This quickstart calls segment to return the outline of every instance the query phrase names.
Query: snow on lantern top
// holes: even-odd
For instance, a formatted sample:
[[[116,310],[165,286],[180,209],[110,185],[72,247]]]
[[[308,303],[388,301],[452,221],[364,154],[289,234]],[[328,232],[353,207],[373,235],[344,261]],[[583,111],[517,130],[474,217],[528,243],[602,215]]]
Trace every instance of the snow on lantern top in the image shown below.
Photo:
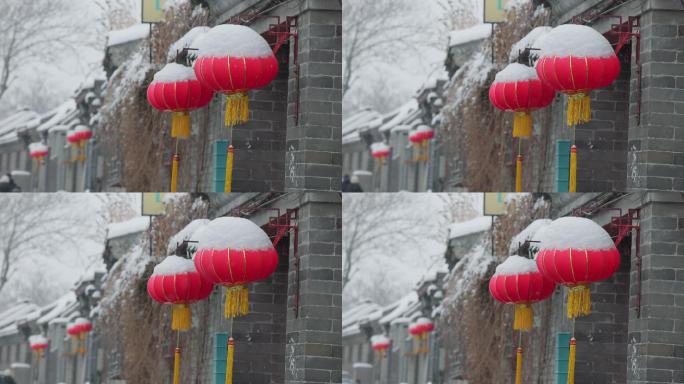
[[[267,41],[253,29],[242,25],[228,24],[223,24],[215,27],[198,38],[193,42],[194,48],[198,49],[197,57],[264,57],[273,56],[273,52]]]
[[[193,237],[198,243],[198,249],[221,249],[244,250],[272,249],[273,245],[269,237],[258,225],[247,219],[235,217],[222,217],[213,220],[207,225],[199,229]]]
[[[167,247],[167,251],[172,254],[183,242],[191,240],[193,235],[201,228],[209,224],[211,220],[207,219],[197,219],[192,221],[188,224],[179,232],[174,235],[170,238]]]
[[[389,344],[390,341],[385,335],[381,334],[376,334],[378,335],[373,335],[371,338],[371,343],[374,344]]]
[[[417,319],[415,323],[417,325],[421,325],[432,324],[432,321],[429,319],[425,317],[420,317],[422,318]]]
[[[32,153],[44,153],[48,152],[48,148],[44,143],[40,142],[35,142],[30,144],[29,145],[29,152]]]
[[[37,335],[33,335],[29,337],[29,344],[32,345],[44,345],[48,344],[48,339],[42,335],[38,334]]]
[[[508,65],[501,71],[496,74],[494,82],[512,82],[532,80],[539,80],[537,73],[535,69],[522,64],[517,63],[513,63]]]
[[[170,61],[174,60],[178,54],[184,49],[189,48],[193,48],[194,42],[202,36],[207,33],[212,29],[207,26],[200,26],[193,28],[189,31],[182,37],[170,46],[167,56],[167,60]],[[196,57],[197,52],[192,50],[187,52],[189,57]]]
[[[169,63],[161,70],[154,75],[153,82],[167,83],[180,82],[186,81],[197,80],[197,78],[193,68],[185,66],[180,64],[174,63]]]
[[[552,29],[549,33],[538,39],[536,43],[541,51],[540,57],[549,56],[568,57],[566,56],[581,57],[609,57],[615,55],[614,51],[607,39],[597,31],[590,27],[582,25],[570,24],[565,24]]]
[[[195,273],[196,269],[194,264],[192,260],[191,260],[176,256],[167,256],[163,261],[154,267],[153,275],[157,275],[166,276],[176,275],[186,273]]]
[[[578,217],[563,217],[553,221],[539,236],[540,243],[540,250],[549,249],[558,249],[556,250],[570,249],[583,250],[581,249],[595,250],[614,249],[615,245],[609,234],[599,225],[590,219]]]
[[[376,142],[371,144],[371,151],[374,152],[382,152],[389,151],[390,149],[388,145],[386,143],[382,142]]]
[[[523,257],[517,255],[513,255],[508,257],[505,261],[496,267],[495,275],[517,275],[531,273],[539,273],[538,268],[536,263],[534,260]]]

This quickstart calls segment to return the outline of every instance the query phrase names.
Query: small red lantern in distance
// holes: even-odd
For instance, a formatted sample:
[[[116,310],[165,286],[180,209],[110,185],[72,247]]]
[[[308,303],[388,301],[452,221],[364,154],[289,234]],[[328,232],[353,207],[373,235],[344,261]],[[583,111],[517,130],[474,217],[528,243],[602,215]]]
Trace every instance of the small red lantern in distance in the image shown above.
[[[75,139],[83,145],[85,141],[87,141],[91,139],[93,135],[92,131],[88,126],[82,125],[78,125],[74,130]]]
[[[371,153],[372,157],[379,159],[383,159],[388,157],[390,154],[390,147],[386,144],[383,142],[377,142],[371,144]]]
[[[536,261],[539,271],[547,278],[555,282],[569,287],[567,313],[568,319],[591,314],[589,283],[609,278],[619,268],[620,260],[620,255],[610,236],[601,226],[589,219],[577,217],[562,217],[552,222],[544,231]]]
[[[278,73],[278,62],[268,42],[260,35],[250,28],[242,25],[227,24],[217,26],[197,39],[193,44],[194,48],[198,49],[197,59],[194,65],[195,72],[200,82],[213,91],[227,94],[225,123],[228,127],[247,122],[249,118],[249,103],[247,94],[248,90],[264,87],[273,81]]]
[[[67,142],[75,146],[78,145],[79,141],[79,136],[75,129],[71,129],[67,132],[66,136]]]
[[[172,325],[172,330],[188,330],[191,326],[191,311],[189,304],[206,299],[211,293],[214,285],[200,276],[192,260],[176,256],[168,256],[159,264],[155,267],[152,275],[148,281],[147,286],[148,293],[152,299],[163,304],[173,304]]]
[[[147,100],[155,109],[167,112],[173,112],[171,136],[175,138],[186,138],[190,136],[191,130],[191,120],[189,112],[207,106],[213,97],[214,92],[202,84],[197,78],[193,69],[176,63],[170,63],[154,75],[154,79],[147,90]]]
[[[497,266],[496,271],[489,282],[489,290],[491,294],[497,301],[515,305],[514,330],[528,330],[532,328],[533,322],[533,312],[530,304],[547,299],[551,296],[555,288],[556,284],[542,275],[538,270],[537,265],[534,260],[515,255],[509,257],[501,264]]]
[[[378,334],[380,335],[375,335],[371,337],[371,346],[373,350],[381,354],[382,358],[386,356],[386,352],[390,347],[391,343],[388,337],[382,334]]]
[[[557,91],[568,94],[567,125],[572,126],[590,121],[590,104],[589,91],[609,85],[617,78],[620,72],[620,62],[607,39],[593,28],[584,25],[567,24],[556,27],[538,41],[540,52],[540,57],[536,64],[536,70],[540,79]]]
[[[243,285],[267,278],[276,270],[278,263],[278,254],[267,234],[258,226],[251,221],[243,218],[231,217],[222,217],[214,220],[197,231],[193,236],[194,240],[198,242],[198,249],[194,257],[194,262],[197,270],[203,278],[215,284],[227,286],[225,309],[226,319],[247,314],[249,310],[248,297],[248,289]]]
[[[33,335],[29,337],[29,344],[31,349],[39,354],[40,357],[42,357],[42,352],[49,347],[49,343],[47,338],[42,335]]]
[[[33,159],[41,160],[47,156],[48,156],[49,150],[47,146],[41,142],[36,142],[29,144],[29,153],[30,157],[35,158]]]
[[[530,111],[546,107],[551,104],[556,92],[548,85],[540,80],[535,69],[518,63],[514,63],[507,66],[497,74],[489,90],[489,99],[496,108],[506,111],[514,111],[513,137],[529,137],[532,132],[532,121]]]
[[[434,138],[434,130],[430,127],[426,125],[419,125],[416,131],[417,139],[422,142],[424,142],[430,140]]]

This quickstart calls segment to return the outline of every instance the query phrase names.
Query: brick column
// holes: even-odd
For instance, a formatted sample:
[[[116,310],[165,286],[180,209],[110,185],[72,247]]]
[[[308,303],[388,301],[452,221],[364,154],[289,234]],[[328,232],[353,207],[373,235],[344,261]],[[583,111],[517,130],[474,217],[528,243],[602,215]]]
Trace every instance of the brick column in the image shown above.
[[[285,366],[285,384],[303,383],[341,383],[342,355],[341,326],[341,300],[342,296],[341,269],[341,198],[339,193],[307,193],[302,196],[298,211],[299,240],[298,244],[299,278],[297,278],[296,257],[290,257]],[[297,296],[299,300],[297,317],[296,312]]]
[[[676,383],[684,383],[684,200],[679,193],[661,192],[659,193],[648,193],[641,209],[641,252],[642,266],[641,311],[640,318],[636,316],[636,309],[638,290],[638,282],[635,256],[633,252],[630,288],[630,300],[627,367],[627,384],[641,384],[661,382]]]
[[[342,39],[341,16],[341,0],[301,0],[298,21],[299,47],[298,51],[298,66],[291,65],[289,82],[285,182],[285,188],[290,191],[298,190],[339,191],[341,180],[341,132],[342,110],[341,43]],[[292,53],[290,63],[295,61]]]
[[[641,19],[641,112],[639,120],[637,113],[639,95],[637,82],[638,74],[633,53],[632,64],[628,149],[627,188],[634,190],[684,190],[684,101],[684,29],[684,10],[680,1],[660,0],[644,1]]]

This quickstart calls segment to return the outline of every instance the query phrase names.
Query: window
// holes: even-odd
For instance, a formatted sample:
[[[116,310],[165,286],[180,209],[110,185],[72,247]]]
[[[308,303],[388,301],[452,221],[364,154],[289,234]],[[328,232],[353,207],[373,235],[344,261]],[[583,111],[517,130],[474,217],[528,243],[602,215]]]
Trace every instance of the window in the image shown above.
[[[568,192],[569,188],[569,169],[570,149],[571,145],[570,141],[564,140],[560,140],[557,142],[556,155],[556,192]]]
[[[225,184],[225,179],[226,165],[227,155],[228,141],[224,140],[215,140],[214,151],[214,192],[224,192]]]
[[[567,383],[568,365],[569,351],[570,333],[558,333],[557,336],[556,364],[555,373],[555,384],[563,384]]]

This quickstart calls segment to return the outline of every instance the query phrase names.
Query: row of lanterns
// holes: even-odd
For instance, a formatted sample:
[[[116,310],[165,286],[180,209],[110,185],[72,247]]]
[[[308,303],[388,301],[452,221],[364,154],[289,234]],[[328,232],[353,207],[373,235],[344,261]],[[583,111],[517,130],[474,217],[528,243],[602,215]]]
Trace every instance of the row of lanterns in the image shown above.
[[[566,121],[569,128],[589,122],[591,117],[589,91],[610,85],[618,77],[620,70],[619,60],[607,39],[597,31],[587,26],[570,24],[558,26],[535,42],[541,52],[534,68],[517,63],[510,64],[497,74],[489,90],[489,99],[496,108],[514,113],[513,137],[522,138],[532,136],[532,121],[530,113],[535,110],[549,106],[553,100],[557,91],[567,95]],[[573,132],[573,141],[569,158],[569,192],[575,192],[577,180],[577,151]],[[518,154],[516,160],[516,192],[522,192],[522,155],[519,142]]]
[[[86,146],[88,142],[94,136],[92,131],[88,126],[80,125],[70,130],[66,134],[66,141],[71,145],[72,157],[72,162],[79,161],[85,161],[86,157]],[[34,168],[38,168],[45,163],[45,159],[49,154],[49,147],[42,142],[33,142],[28,145],[29,156],[33,159]]]
[[[191,44],[197,51],[196,60],[193,67],[172,63],[168,64],[156,74],[147,91],[147,97],[151,106],[159,110],[173,113],[171,135],[176,141],[176,148],[172,163],[171,191],[176,192],[180,157],[177,149],[177,139],[187,139],[191,133],[191,120],[189,112],[206,107],[217,92],[226,95],[225,125],[230,128],[249,121],[249,101],[246,91],[266,86],[276,78],[278,71],[278,62],[268,42],[255,31],[245,26],[228,24],[216,26],[200,36]],[[231,192],[234,149],[231,142],[227,154],[224,192]]]
[[[420,125],[415,129],[411,130],[408,135],[409,141],[413,144],[416,151],[415,162],[427,161],[429,154],[429,142],[434,138],[435,134],[433,129],[426,125]],[[379,171],[382,171],[382,166],[384,166],[387,158],[391,155],[391,147],[383,141],[371,143],[370,148],[371,156],[378,160],[378,165]]]
[[[85,340],[88,334],[92,331],[93,327],[92,323],[87,319],[83,318],[77,318],[72,322],[68,323],[66,329],[67,334],[72,338],[72,350],[78,354],[85,354],[86,350],[86,344]],[[49,346],[49,340],[44,336],[40,334],[29,336],[29,346],[39,360],[43,358],[46,350]]]
[[[520,331],[519,343],[516,351],[516,364],[515,383],[520,384],[522,380],[522,331],[529,331],[533,325],[533,318],[532,304],[550,298],[557,284],[567,286],[567,318],[574,320],[578,317],[590,315],[591,309],[589,284],[609,277],[617,271],[620,263],[620,255],[609,234],[600,226],[589,219],[577,217],[564,217],[556,220],[543,230],[540,241],[540,247],[535,260],[515,255],[509,257],[497,267],[489,283],[489,290],[494,299],[503,303],[515,304],[514,329]],[[576,353],[576,342],[573,325],[573,334],[570,341],[567,384],[574,384]]]
[[[191,313],[190,304],[207,299],[213,290],[214,285],[221,285],[227,288],[224,309],[224,316],[231,319],[249,314],[249,305],[247,284],[267,278],[276,270],[278,263],[278,254],[269,237],[259,226],[244,218],[222,217],[214,220],[196,231],[192,237],[197,243],[197,249],[192,260],[177,256],[169,256],[156,266],[147,284],[147,290],[150,297],[160,303],[173,305],[172,314],[172,330],[179,332],[191,329]],[[232,321],[231,332],[227,348],[226,384],[232,383],[235,340],[232,336]],[[174,384],[178,384],[180,380],[180,366],[181,350],[177,336],[174,363]]]
[[[407,329],[409,334],[414,337],[414,338],[417,343],[416,354],[425,354],[429,351],[428,344],[428,335],[434,331],[434,323],[429,319],[425,317],[420,317],[409,325]],[[377,353],[380,358],[386,357],[386,351],[390,348],[392,343],[390,339],[383,334],[372,335],[370,342],[371,342],[371,348]]]

